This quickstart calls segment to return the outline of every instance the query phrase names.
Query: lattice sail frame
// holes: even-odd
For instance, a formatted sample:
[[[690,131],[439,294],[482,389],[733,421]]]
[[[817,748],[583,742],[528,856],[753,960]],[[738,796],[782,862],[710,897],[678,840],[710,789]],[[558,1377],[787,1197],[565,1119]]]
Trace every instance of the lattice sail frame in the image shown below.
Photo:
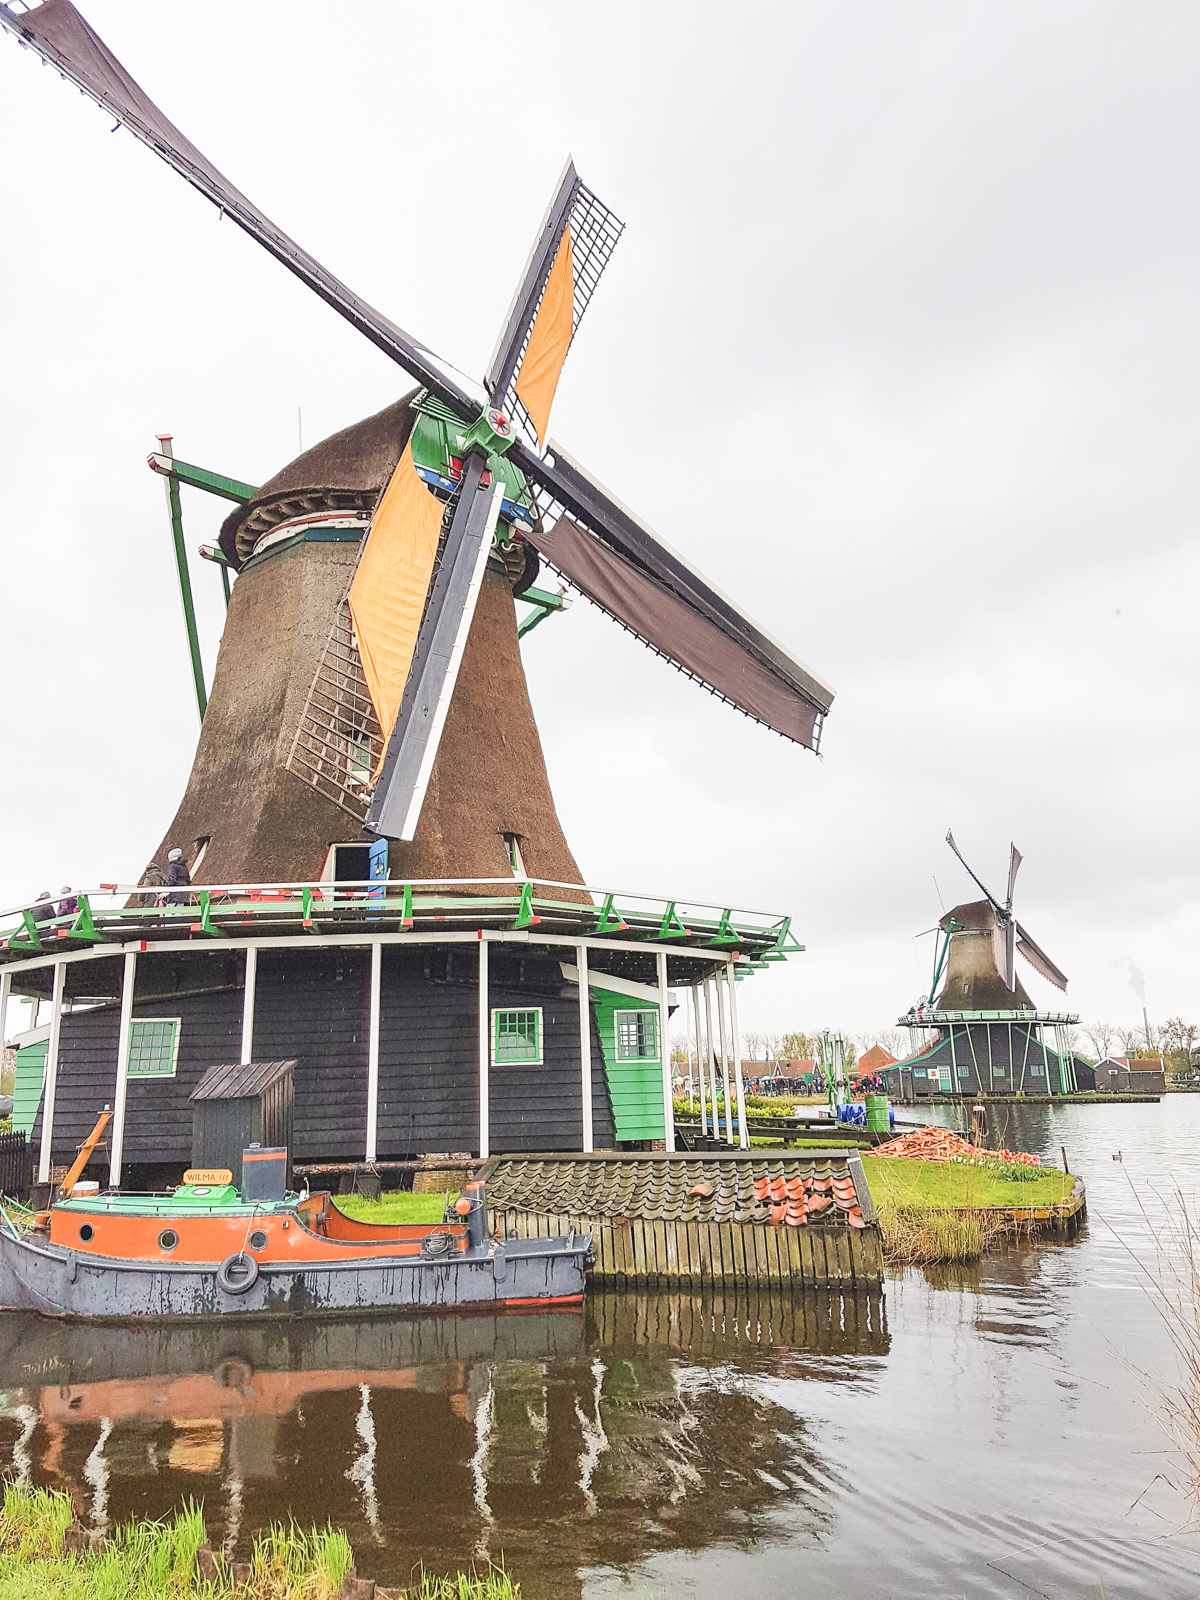
[[[353,628],[347,591],[341,598],[285,764],[285,768],[361,822],[366,818],[373,777],[382,755],[384,740],[370,696]]]
[[[577,181],[567,225],[571,234],[572,265],[574,270],[572,343],[591,298],[626,226],[581,180]],[[540,448],[537,431],[526,409],[515,393],[529,340],[545,291],[544,283],[524,336],[520,356],[504,395],[493,397],[493,403],[520,426],[522,432],[535,448]]]

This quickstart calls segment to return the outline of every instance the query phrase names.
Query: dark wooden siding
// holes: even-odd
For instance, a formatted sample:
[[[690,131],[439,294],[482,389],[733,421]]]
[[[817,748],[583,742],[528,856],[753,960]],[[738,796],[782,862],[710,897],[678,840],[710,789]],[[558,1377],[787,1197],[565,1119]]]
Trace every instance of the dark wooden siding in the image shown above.
[[[384,947],[381,995],[379,1156],[394,1159],[436,1151],[478,1150],[477,946],[450,947]],[[254,1052],[256,1059],[294,1058],[294,1155],[299,1161],[362,1159],[365,1147],[370,952],[366,950],[260,950],[256,990]],[[192,1161],[192,1092],[209,1066],[239,1059],[242,1021],[241,953],[178,971],[157,957],[139,961],[138,994],[134,1016],[182,1018],[176,1077],[130,1080],[124,1155],[130,1163]],[[490,1007],[542,1007],[544,1063],[536,1067],[492,1066],[490,1146],[494,1153],[581,1148],[578,991],[562,979],[557,958],[492,951]],[[114,1104],[119,1010],[116,1005],[63,1016],[53,1161],[68,1163],[104,1106]],[[599,1034],[592,1018],[593,1140],[599,1149],[614,1145],[613,1122]],[[171,986],[200,985],[205,977],[235,985],[212,992],[171,992]],[[40,1109],[31,1147],[39,1148]]]
[[[242,996],[238,989],[220,993],[184,996],[143,1002],[135,999],[134,1018],[181,1017],[177,1070],[174,1078],[131,1078],[128,1087],[124,1155],[128,1162],[190,1161],[192,1141],[190,1094],[210,1065],[237,1057],[241,1036]],[[112,1006],[63,1016],[55,1116],[53,1162],[68,1165],[104,1107],[114,1105],[119,1008]],[[33,1149],[39,1149],[44,1099],[34,1128]]]
[[[400,1158],[429,1151],[478,1150],[478,949],[461,945],[447,948],[384,948],[381,1009],[379,1148],[381,1158]],[[490,1073],[490,1143],[492,1151],[577,1150],[581,1141],[579,1027],[577,992],[563,981],[558,962],[536,954],[518,957],[492,952],[489,964],[489,1008],[543,1008],[544,1062],[538,1067],[492,1066]],[[613,1144],[612,1120],[598,1031],[592,1024],[594,1142],[603,1148]]]
[[[253,1053],[256,1059],[295,1059],[293,1124],[297,1159],[317,1161],[362,1158],[365,1149],[368,1046],[370,951],[362,949],[260,950],[257,970]]]

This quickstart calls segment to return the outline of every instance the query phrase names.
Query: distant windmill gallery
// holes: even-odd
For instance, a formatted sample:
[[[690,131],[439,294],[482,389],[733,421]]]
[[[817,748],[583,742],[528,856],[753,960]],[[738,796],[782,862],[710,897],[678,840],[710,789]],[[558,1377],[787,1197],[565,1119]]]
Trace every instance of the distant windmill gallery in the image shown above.
[[[165,434],[150,462],[166,481],[203,720],[183,801],[140,881],[16,908],[5,917],[0,1012],[18,995],[49,1002],[49,1023],[22,1036],[16,1105],[34,1140],[40,1179],[71,1159],[104,1103],[111,1103],[109,1182],[167,1180],[192,1159],[192,1095],[208,1068],[222,1062],[294,1062],[294,1156],[310,1162],[401,1160],[426,1153],[674,1147],[668,1019],[681,1002],[728,1069],[740,1059],[737,982],[798,950],[787,917],[586,886],[557,816],[520,658],[520,637],[564,604],[564,589],[537,587],[544,566],[701,686],[790,740],[816,751],[833,692],[547,437],[550,410],[566,355],[623,227],[567,162],[480,385],[464,377],[333,277],[229,183],[150,101],[67,0],[0,10],[5,26],[149,147],[399,365],[416,386],[387,408],[309,449],[260,486],[177,461]],[[210,696],[200,670],[182,528],[180,486],[203,489],[233,502],[212,558],[236,575]],[[172,849],[191,870],[184,892],[163,882]]]
[[[336,279],[236,189],[144,94],[68,0],[0,8],[3,25],[137,137],[399,366],[409,381],[394,404],[310,448],[258,486],[177,459],[167,434],[149,460],[165,480],[202,725],[192,770],[178,809],[139,880],[15,907],[1,918],[0,1024],[18,996],[49,1004],[49,1022],[20,1036],[16,1116],[32,1136],[40,1181],[71,1160],[104,1103],[114,1107],[107,1161],[110,1184],[170,1182],[193,1157],[193,1092],[216,1063],[291,1062],[294,1082],[292,1153],[302,1163],[383,1163],[442,1153],[674,1149],[669,1018],[687,1028],[711,1080],[723,1071],[741,1099],[738,983],[798,950],[788,916],[586,885],[557,815],[521,660],[521,639],[579,594],[709,692],[776,733],[815,752],[834,692],[548,437],[550,410],[570,347],[624,226],[566,163],[481,383],[466,378]],[[938,1042],[921,1067],[964,1092],[979,1092],[978,1063],[1048,1062],[1040,1019],[1012,973],[1012,950],[1041,955],[1011,919],[1013,865],[1007,901],[955,908],[943,922],[950,961]],[[200,667],[182,525],[181,488],[218,494],[232,505],[209,557],[220,567],[229,607],[210,694]],[[189,870],[166,882],[171,851]]]

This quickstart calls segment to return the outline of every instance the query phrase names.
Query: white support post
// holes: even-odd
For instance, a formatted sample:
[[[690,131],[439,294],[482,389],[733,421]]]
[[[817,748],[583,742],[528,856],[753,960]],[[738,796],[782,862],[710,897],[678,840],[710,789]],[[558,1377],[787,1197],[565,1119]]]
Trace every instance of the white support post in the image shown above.
[[[242,1065],[249,1064],[253,1059],[255,997],[258,947],[252,943],[246,946],[246,957],[240,1061]]]
[[[712,1117],[712,1135],[715,1140],[720,1138],[717,1087],[717,1064],[714,1043],[711,979],[706,977],[703,981],[706,1027],[706,1069],[708,1073],[711,1093]]]
[[[11,973],[6,969],[0,975],[0,1050],[2,1050],[6,1040],[6,1024],[7,1010],[11,987]]]
[[[591,1021],[588,955],[587,945],[582,943],[576,947],[579,985],[579,1009],[581,1072],[581,1106],[582,1148],[585,1153],[592,1153],[594,1146],[592,1091]]]
[[[750,1149],[750,1144],[744,1100],[744,1088],[742,1074],[741,1046],[736,997],[736,983],[734,962],[730,961],[726,967],[726,983],[728,988],[730,1011],[730,1027],[734,1066],[737,1109],[738,1109],[739,1145],[741,1149]]]
[[[657,956],[658,973],[660,1052],[663,1080],[665,1149],[669,1154],[675,1151],[673,1100],[673,1074],[671,1056],[667,979],[667,957],[665,952],[659,952]]]
[[[49,1183],[53,1135],[57,1074],[65,984],[66,961],[59,959],[54,964],[53,997],[45,1074],[42,1129],[39,1153],[38,1183]]]
[[[732,1145],[734,1141],[732,1120],[731,1089],[729,1074],[729,1055],[723,986],[719,976],[714,980],[716,995],[720,1041],[720,1055],[725,1108],[725,1134],[726,1142]]]
[[[365,1160],[372,1164],[377,1158],[379,1078],[382,945],[377,938],[372,945],[370,980],[366,1133]]]
[[[479,1100],[479,1156],[486,1160],[490,1153],[489,1139],[490,1107],[489,1100],[490,1030],[488,958],[488,944],[482,934],[479,940],[478,1000]]]
[[[700,1018],[698,985],[694,982],[690,987],[692,1017],[699,1096],[700,1130],[702,1138],[707,1136],[706,1102],[706,1076],[701,1047],[702,1043]]]
[[[115,1188],[120,1186],[123,1160],[123,1141],[126,1115],[128,1080],[128,1066],[136,976],[137,952],[129,951],[125,953],[121,995],[121,1007],[117,1051],[114,1108],[110,1146],[110,1161],[109,1184]]]

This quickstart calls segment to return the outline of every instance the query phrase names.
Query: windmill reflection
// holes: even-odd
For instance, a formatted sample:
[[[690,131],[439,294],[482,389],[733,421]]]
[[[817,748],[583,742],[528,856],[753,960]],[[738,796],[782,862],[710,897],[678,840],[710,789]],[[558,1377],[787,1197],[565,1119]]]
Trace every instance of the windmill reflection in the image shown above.
[[[417,1561],[437,1570],[503,1554],[529,1594],[579,1594],[578,1569],[632,1562],[653,1551],[770,1539],[773,1527],[819,1531],[833,1515],[829,1494],[836,1467],[813,1426],[770,1398],[770,1377],[868,1380],[889,1346],[880,1299],[595,1295],[586,1309],[493,1318],[481,1315],[291,1328],[99,1329],[7,1317],[0,1325],[0,1457],[21,1480],[68,1489],[84,1522],[99,1530],[133,1515],[164,1515],[189,1497],[203,1500],[211,1537],[231,1550],[274,1519],[340,1524],[382,1581],[404,1581]]]

